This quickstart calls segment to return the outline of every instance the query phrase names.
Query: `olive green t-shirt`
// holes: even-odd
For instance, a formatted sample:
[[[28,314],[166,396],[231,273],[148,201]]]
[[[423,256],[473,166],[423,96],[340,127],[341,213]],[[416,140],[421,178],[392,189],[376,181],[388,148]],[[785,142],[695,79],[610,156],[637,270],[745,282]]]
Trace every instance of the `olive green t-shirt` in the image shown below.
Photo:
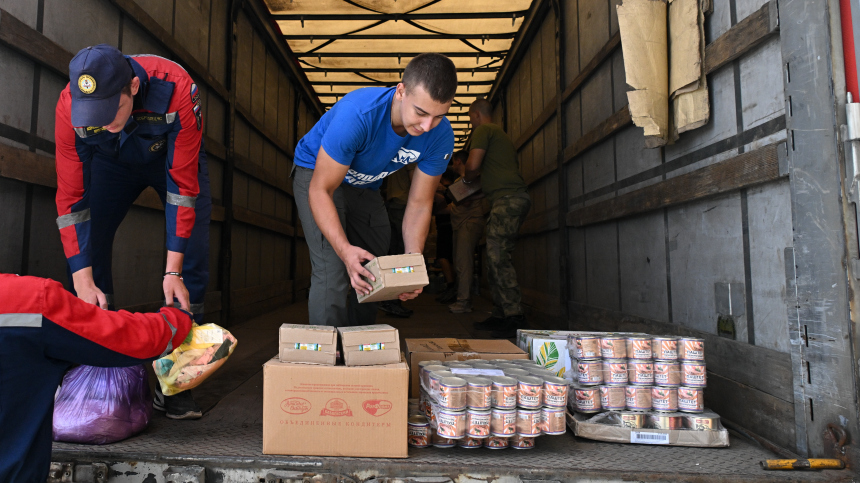
[[[483,191],[490,201],[494,201],[502,196],[526,192],[528,187],[520,175],[516,149],[510,139],[501,127],[492,123],[487,123],[479,126],[473,130],[470,149],[481,149],[486,150],[481,166],[481,183]]]

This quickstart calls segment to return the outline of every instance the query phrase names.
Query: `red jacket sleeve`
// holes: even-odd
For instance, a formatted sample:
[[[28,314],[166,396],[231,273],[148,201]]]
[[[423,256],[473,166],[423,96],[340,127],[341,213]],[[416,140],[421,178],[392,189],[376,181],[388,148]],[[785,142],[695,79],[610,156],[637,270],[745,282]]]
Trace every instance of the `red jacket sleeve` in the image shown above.
[[[89,182],[89,166],[92,155],[92,147],[79,141],[71,123],[71,98],[68,85],[60,95],[55,112],[55,133],[57,184],[56,204],[58,217],[57,222],[65,255],[73,273],[92,264],[90,250],[90,211],[88,194]]]
[[[184,253],[195,222],[195,206],[199,188],[198,177],[199,159],[202,142],[202,108],[198,88],[188,76],[175,79],[176,85],[171,101],[169,111],[177,113],[178,120],[176,128],[168,135],[167,204],[165,208],[167,225],[167,246],[168,250]]]

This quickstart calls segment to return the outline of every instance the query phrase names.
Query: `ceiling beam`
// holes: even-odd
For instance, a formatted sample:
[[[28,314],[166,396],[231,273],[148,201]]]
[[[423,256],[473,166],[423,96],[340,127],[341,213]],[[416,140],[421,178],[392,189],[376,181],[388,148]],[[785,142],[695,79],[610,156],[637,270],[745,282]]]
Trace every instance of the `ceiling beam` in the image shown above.
[[[405,52],[401,53],[385,52],[315,52],[313,53],[295,53],[294,55],[299,58],[321,58],[338,57],[357,58],[364,57],[406,57],[410,58],[418,55],[424,52]],[[448,57],[472,57],[495,58],[502,58],[506,55],[507,51],[498,51],[476,52],[438,52]]]
[[[367,21],[372,22],[376,21],[421,20],[446,20],[513,19],[524,17],[528,11],[501,12],[436,13],[379,14],[273,14],[272,18],[277,21]]]
[[[282,35],[287,40],[308,40],[312,41],[317,40],[410,40],[414,39],[423,40],[454,39],[452,40],[483,40],[498,39],[507,40],[515,38],[516,32],[504,33],[482,34],[479,33],[467,34],[375,34],[327,34],[305,35]]]
[[[305,68],[310,72],[352,73],[398,73],[402,74],[403,68],[396,69],[378,68],[327,68],[309,65],[305,64]],[[480,73],[487,73],[498,72],[502,66],[498,67],[463,68],[458,68],[457,72],[469,73],[473,72]]]
[[[310,85],[327,86],[391,86],[396,85],[399,81],[386,82],[366,81],[334,81],[330,82],[320,81],[312,81]],[[458,81],[458,85],[481,86],[491,86],[494,81],[475,81],[471,82],[467,81]]]

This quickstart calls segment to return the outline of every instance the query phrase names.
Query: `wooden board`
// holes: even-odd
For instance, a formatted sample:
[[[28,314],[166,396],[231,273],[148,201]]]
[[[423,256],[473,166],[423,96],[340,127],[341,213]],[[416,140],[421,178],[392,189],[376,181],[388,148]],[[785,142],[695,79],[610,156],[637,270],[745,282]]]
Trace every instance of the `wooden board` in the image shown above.
[[[520,232],[520,236],[534,236],[548,231],[557,230],[559,226],[558,219],[558,208],[556,207],[544,211],[537,215],[533,215],[526,220],[521,227]]]
[[[742,20],[706,47],[705,51],[704,66],[706,74],[710,74],[744,54],[773,35],[778,34],[778,13],[776,1],[772,0],[763,6],[759,10]]]
[[[747,344],[677,325],[574,302],[569,302],[569,310],[572,330],[616,331],[649,333],[655,335],[669,335],[699,337],[705,339],[705,352],[708,371],[725,378],[755,389],[787,404],[793,404],[793,378],[789,354]]]
[[[273,130],[268,128],[264,123],[253,116],[248,110],[248,109],[237,102],[235,106],[237,114],[238,113],[256,130],[264,137],[291,158],[293,157],[293,153],[289,146],[274,133]]]
[[[564,163],[568,163],[577,156],[621,129],[631,123],[632,119],[627,105],[613,114],[607,119],[588,132],[572,145],[564,149]]]
[[[288,236],[294,236],[294,229],[289,223],[236,205],[233,206],[234,220]]]
[[[21,52],[27,56],[52,69],[64,77],[68,78],[68,67],[73,55],[65,49],[30,27],[4,10],[0,8],[0,41]]]
[[[575,228],[642,213],[699,199],[778,179],[780,177],[777,148],[778,144],[773,144],[734,157],[729,159],[646,187],[620,196],[569,212],[566,224]]]

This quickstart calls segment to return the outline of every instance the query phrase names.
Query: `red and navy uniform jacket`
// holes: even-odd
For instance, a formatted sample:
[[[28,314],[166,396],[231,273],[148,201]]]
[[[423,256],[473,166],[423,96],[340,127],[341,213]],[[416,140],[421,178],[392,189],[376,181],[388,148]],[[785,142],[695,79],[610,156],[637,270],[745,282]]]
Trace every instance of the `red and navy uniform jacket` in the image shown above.
[[[92,159],[97,156],[110,160],[120,160],[125,163],[148,163],[163,159],[166,165],[167,187],[166,203],[167,250],[184,253],[195,222],[195,202],[199,192],[198,177],[198,157],[202,147],[202,114],[198,88],[187,72],[174,62],[157,56],[125,56],[141,82],[139,91],[134,100],[133,113],[123,131],[113,134],[101,127],[71,126],[71,98],[68,84],[62,92],[57,104],[55,132],[58,191],[56,197],[58,216],[57,221],[65,254],[72,273],[92,265],[90,238],[89,170]]]
[[[0,482],[45,482],[50,465],[54,395],[64,373],[75,364],[109,367],[133,366],[167,354],[184,341],[191,327],[192,320],[189,313],[170,307],[164,307],[157,313],[132,313],[125,311],[107,311],[78,299],[56,281],[0,273],[0,430]]]

